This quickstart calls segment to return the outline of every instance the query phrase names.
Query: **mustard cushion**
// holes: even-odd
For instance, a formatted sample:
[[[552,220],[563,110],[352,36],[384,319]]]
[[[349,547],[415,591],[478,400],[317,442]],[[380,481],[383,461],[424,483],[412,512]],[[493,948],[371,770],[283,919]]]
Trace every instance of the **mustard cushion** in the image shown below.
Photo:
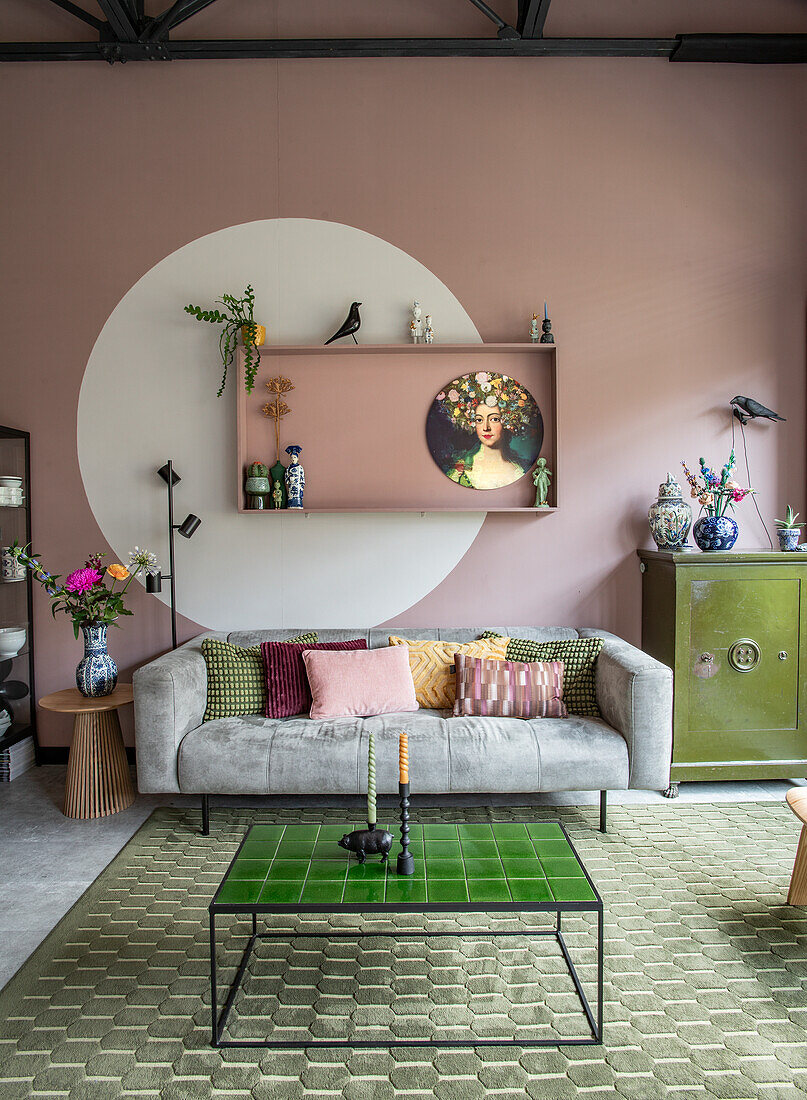
[[[415,686],[416,697],[419,707],[429,709],[453,709],[456,683],[454,657],[456,653],[477,658],[505,659],[508,639],[504,638],[482,639],[463,644],[447,641],[410,640],[393,635],[389,637],[389,645],[406,645],[409,649],[409,662]]]

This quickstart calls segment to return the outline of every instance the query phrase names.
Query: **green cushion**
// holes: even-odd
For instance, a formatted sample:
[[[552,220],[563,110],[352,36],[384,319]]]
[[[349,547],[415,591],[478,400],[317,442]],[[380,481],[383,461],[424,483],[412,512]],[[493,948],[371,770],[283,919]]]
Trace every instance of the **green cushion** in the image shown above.
[[[564,667],[563,700],[569,712],[580,716],[601,717],[596,701],[595,674],[596,662],[604,643],[601,638],[581,638],[538,642],[526,639],[510,638],[506,649],[506,659],[525,662],[546,661],[563,661]],[[485,631],[481,637],[502,637],[494,631]]]
[[[203,640],[201,649],[207,666],[207,705],[202,722],[241,715],[266,713],[266,676],[260,645],[243,647],[221,640],[208,638]],[[311,632],[287,640],[294,643],[314,644],[318,643],[318,634]]]

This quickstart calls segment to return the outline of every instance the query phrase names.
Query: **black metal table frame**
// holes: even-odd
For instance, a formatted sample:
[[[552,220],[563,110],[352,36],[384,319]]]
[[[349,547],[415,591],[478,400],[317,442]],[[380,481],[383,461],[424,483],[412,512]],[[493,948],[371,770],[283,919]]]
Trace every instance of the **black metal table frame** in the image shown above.
[[[212,902],[209,907],[212,1046],[218,1048],[308,1049],[313,1048],[379,1049],[401,1047],[470,1048],[488,1046],[509,1046],[525,1048],[600,1045],[603,1038],[604,944],[604,917],[602,900],[570,841],[571,847],[595,896],[595,900],[582,902],[482,903],[348,904],[327,908],[320,904],[220,903]],[[302,939],[346,940],[381,939],[497,938],[502,936],[538,937],[554,936],[559,945],[591,1032],[591,1037],[538,1039],[531,1038],[463,1039],[309,1039],[305,1040],[225,1039],[223,1035],[257,940],[288,941]],[[323,915],[420,913],[425,914],[473,912],[513,914],[534,913],[555,913],[555,927],[542,929],[440,930],[431,931],[400,929],[385,931],[304,932],[295,930],[258,933],[258,914],[296,916],[309,913]],[[577,912],[597,913],[597,981],[596,1016],[590,1005],[562,933],[562,914]],[[218,1008],[218,984],[216,960],[216,918],[220,915],[244,915],[252,917],[252,931],[222,1009]]]

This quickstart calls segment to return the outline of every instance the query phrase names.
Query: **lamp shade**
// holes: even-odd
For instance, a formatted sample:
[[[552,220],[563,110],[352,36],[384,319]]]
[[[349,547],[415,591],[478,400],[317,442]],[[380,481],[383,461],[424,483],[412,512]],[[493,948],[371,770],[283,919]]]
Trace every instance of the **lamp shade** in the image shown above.
[[[147,573],[146,575],[145,588],[148,593],[159,593],[162,589],[162,576],[160,571],[155,573]]]
[[[169,466],[167,462],[157,470],[158,475],[168,484],[169,479]],[[176,485],[181,479],[180,475],[177,474],[175,470],[172,469],[171,474],[171,484]]]
[[[178,532],[184,537],[190,539],[200,525],[201,521],[196,515],[189,513],[178,528]]]

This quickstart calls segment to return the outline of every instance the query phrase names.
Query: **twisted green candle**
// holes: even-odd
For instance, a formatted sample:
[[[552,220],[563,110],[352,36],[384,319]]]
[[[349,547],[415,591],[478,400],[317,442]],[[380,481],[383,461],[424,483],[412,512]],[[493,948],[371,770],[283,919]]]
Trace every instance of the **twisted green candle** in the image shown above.
[[[370,732],[368,736],[368,780],[367,803],[367,820],[369,826],[374,827],[376,823],[376,786],[374,733]]]

